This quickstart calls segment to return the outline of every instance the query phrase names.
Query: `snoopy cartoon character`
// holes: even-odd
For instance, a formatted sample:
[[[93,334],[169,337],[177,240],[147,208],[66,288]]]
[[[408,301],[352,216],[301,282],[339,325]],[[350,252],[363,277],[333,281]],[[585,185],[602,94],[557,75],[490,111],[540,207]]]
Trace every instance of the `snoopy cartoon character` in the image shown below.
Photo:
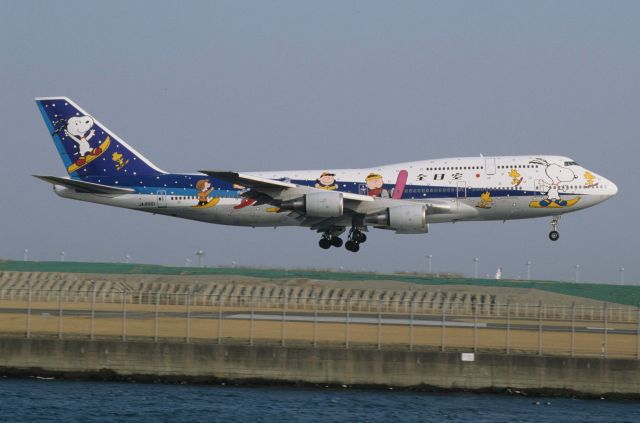
[[[94,120],[91,116],[84,116],[75,116],[68,119],[66,127],[64,131],[66,136],[73,140],[78,146],[80,157],[75,163],[80,166],[86,162],[85,158],[88,154],[96,156],[102,153],[101,147],[93,148],[90,146],[89,141],[95,136],[95,130],[91,128],[94,126]]]
[[[545,182],[545,186],[547,189],[546,198],[539,201],[534,201],[530,203],[530,207],[548,207],[553,208],[573,206],[579,199],[578,197],[568,200],[561,199],[559,191],[566,187],[562,183],[570,182],[579,177],[569,168],[561,166],[557,164],[552,164],[541,158],[529,161],[530,164],[535,164],[545,166],[545,172],[549,183]]]

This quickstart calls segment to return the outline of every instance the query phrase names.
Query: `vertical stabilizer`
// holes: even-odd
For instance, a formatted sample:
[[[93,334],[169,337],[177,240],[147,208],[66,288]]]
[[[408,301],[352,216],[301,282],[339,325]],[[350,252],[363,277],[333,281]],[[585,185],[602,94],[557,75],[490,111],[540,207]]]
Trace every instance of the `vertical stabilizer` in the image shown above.
[[[37,104],[68,173],[72,178],[81,179],[92,177],[127,176],[164,174],[165,172],[161,170],[68,98],[62,97],[35,98]]]

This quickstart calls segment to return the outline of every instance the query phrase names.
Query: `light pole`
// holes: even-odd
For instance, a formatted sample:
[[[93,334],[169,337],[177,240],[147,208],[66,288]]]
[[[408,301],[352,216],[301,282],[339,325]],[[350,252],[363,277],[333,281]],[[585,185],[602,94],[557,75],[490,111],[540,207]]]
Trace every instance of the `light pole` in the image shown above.
[[[427,266],[428,272],[426,273],[431,274],[432,274],[432,260],[433,256],[434,255],[430,254],[426,256],[428,263],[428,268]]]
[[[60,254],[60,261],[63,262],[65,261],[65,255],[66,255],[65,251],[61,251]]]
[[[24,252],[23,261],[28,261],[29,259],[29,251],[28,249],[24,249]]]
[[[619,273],[620,275],[619,280],[621,285],[624,285],[625,281],[624,276],[624,267],[620,267],[619,269]]]
[[[531,268],[532,262],[533,261],[529,260],[526,262],[527,274],[527,280],[531,280]]]
[[[474,263],[474,278],[478,278],[478,265],[479,259],[480,258],[476,257],[473,259]]]
[[[198,267],[202,267],[202,261],[201,263],[202,258],[205,254],[206,253],[202,250],[197,250],[195,254],[197,257],[198,263]]]
[[[128,263],[126,264],[130,263],[131,259],[131,255],[130,254],[126,254],[124,258],[125,258],[125,263]]]
[[[574,266],[575,272],[575,281],[576,283],[579,282],[579,272],[580,266],[581,265],[577,264]]]

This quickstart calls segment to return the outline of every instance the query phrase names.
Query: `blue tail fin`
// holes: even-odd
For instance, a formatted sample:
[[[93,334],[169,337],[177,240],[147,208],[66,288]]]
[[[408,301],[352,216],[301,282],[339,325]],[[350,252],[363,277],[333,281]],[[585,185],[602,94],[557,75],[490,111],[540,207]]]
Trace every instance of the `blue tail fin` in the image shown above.
[[[146,175],[153,175],[165,173],[127,144],[69,99],[64,97],[35,98],[38,106],[65,166],[70,176],[75,179],[82,179],[96,177]]]

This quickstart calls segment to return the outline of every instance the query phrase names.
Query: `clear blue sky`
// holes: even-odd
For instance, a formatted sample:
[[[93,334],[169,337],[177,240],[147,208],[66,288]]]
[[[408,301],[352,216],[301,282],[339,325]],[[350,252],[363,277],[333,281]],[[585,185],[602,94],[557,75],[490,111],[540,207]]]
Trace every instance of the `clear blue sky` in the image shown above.
[[[434,270],[473,273],[473,256],[480,256],[480,272],[492,274],[502,265],[505,277],[525,276],[525,261],[533,260],[532,274],[538,278],[572,279],[574,264],[580,263],[583,280],[617,281],[619,266],[625,266],[627,281],[640,281],[638,209],[640,104],[640,2],[536,1],[467,2],[281,1],[240,2],[74,1],[5,1],[0,3],[0,121],[4,139],[0,163],[0,257],[18,259],[28,247],[33,259],[56,260],[63,249],[69,260],[121,260],[128,253],[137,261],[180,265],[198,249],[206,250],[206,265],[231,264],[385,270],[424,270],[426,254],[433,254]],[[193,171],[204,168],[254,170],[355,167],[420,159],[468,155],[564,154],[615,181],[621,189],[617,197],[601,205],[563,218],[560,242],[547,240],[548,220],[432,225],[430,235],[401,236],[376,230],[358,255],[342,250],[320,251],[315,232],[300,228],[258,229],[222,227],[65,200],[54,195],[49,185],[32,178],[31,174],[64,175],[64,170],[35,105],[33,96],[68,95],[159,166],[170,171]],[[112,233],[110,242],[95,242],[95,233]]]

